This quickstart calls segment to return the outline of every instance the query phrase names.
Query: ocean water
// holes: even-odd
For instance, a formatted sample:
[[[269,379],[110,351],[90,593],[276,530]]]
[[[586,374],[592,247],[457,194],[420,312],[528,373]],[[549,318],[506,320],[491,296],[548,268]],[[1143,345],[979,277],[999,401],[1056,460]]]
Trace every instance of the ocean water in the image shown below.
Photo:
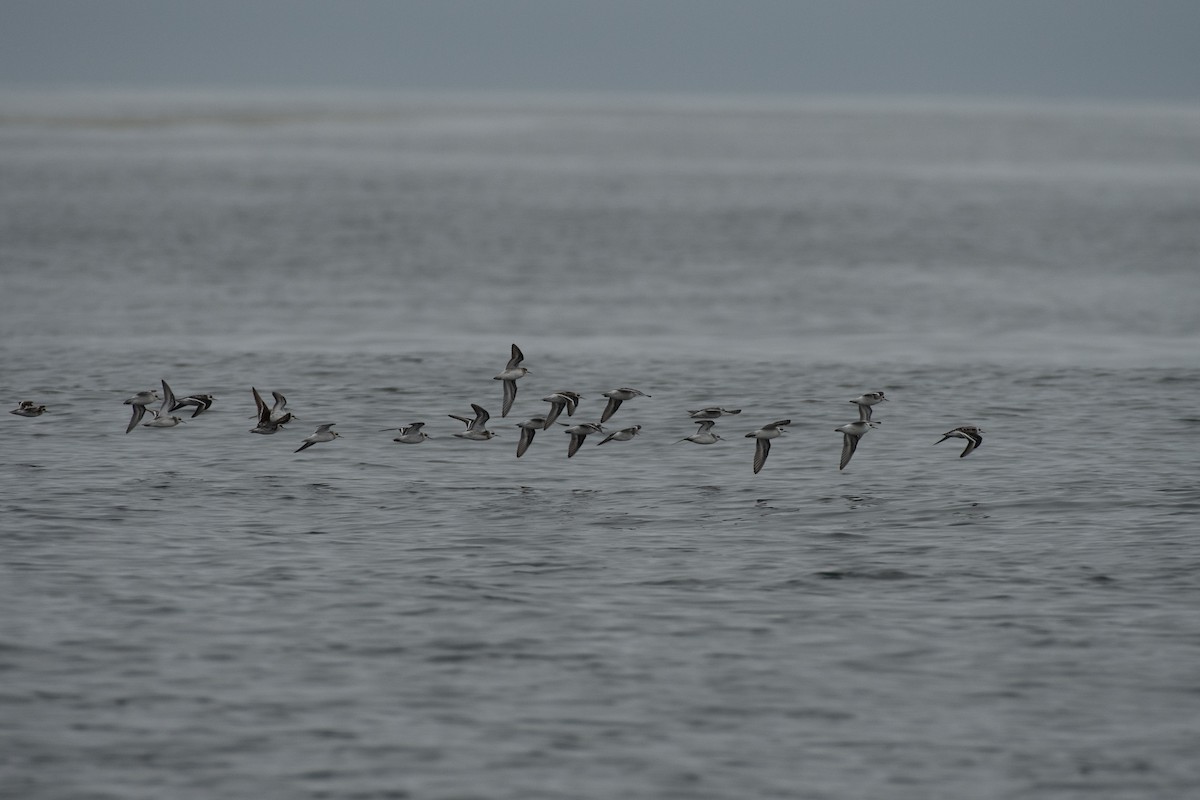
[[[18,798],[1016,798],[1200,797],[1200,411],[1200,109],[1187,107],[988,104],[961,101],[329,94],[6,93],[0,96],[0,385],[11,408],[25,398],[50,407],[43,417],[0,419],[0,788]],[[540,432],[525,457],[516,460],[517,422],[547,409],[545,394],[571,388],[585,396],[573,421],[598,419],[607,388],[633,385],[651,396],[626,402],[607,427],[644,426],[635,440],[584,447],[568,461],[562,428]],[[213,410],[172,429],[126,428],[129,395],[167,380],[178,395],[214,393]],[[848,468],[836,469],[851,398],[874,389],[888,394]],[[298,418],[275,436],[253,436],[251,388],[283,391]],[[511,415],[501,419],[499,373],[516,341],[529,366]],[[715,425],[724,441],[696,447],[686,410],[709,404],[743,409]],[[793,423],[755,476],[748,430],[784,417]],[[472,402],[490,409],[495,440],[475,443],[453,437]],[[983,445],[968,457],[942,433],[965,423],[985,429]],[[433,439],[406,447],[381,430],[421,420]],[[340,440],[293,452],[321,422],[336,422]]]

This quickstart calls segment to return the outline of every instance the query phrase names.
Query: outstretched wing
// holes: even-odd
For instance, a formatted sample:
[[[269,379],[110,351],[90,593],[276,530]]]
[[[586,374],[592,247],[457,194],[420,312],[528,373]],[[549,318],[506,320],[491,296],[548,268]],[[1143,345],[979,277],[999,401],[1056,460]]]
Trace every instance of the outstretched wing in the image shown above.
[[[549,429],[566,405],[566,401],[560,401],[556,400],[551,402],[551,411],[547,414],[543,426],[543,430]]]
[[[844,433],[844,439],[839,467],[839,470],[844,469],[849,462],[856,450],[858,443],[860,437],[848,433]]]
[[[605,409],[600,418],[601,423],[608,421],[611,417],[622,404],[622,400],[615,398],[609,398],[608,402]]]
[[[160,413],[169,413],[176,402],[175,396],[165,379],[160,379],[162,384],[163,394],[162,403],[160,407]]]
[[[144,416],[146,409],[144,405],[132,404],[132,416],[126,430],[126,434],[132,431],[138,424]]]
[[[524,358],[523,353],[517,345],[513,342],[511,349],[511,357],[506,366],[506,369],[514,369],[520,365]]]
[[[517,449],[516,453],[516,457],[520,457],[527,451],[533,440],[536,430],[535,428],[525,427],[521,427]]]
[[[517,392],[516,380],[502,380],[503,392],[502,417],[506,417],[514,403]]]
[[[265,402],[258,392],[256,388],[252,387],[252,391],[256,405],[256,410],[260,426],[267,424],[270,420],[270,408]]]
[[[753,471],[755,475],[761,470],[766,460],[770,450],[771,445],[769,439],[759,438],[756,441],[756,448],[753,466]]]
[[[472,404],[472,408],[476,415],[473,425],[470,425],[469,427],[482,429],[490,418],[490,415],[488,411],[482,407],[476,404]]]

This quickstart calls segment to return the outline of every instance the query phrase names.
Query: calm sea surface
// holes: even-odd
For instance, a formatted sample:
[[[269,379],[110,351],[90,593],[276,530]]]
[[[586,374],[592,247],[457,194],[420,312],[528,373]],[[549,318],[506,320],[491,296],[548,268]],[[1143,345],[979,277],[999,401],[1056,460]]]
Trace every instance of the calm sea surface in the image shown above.
[[[0,399],[49,405],[41,418],[0,417],[0,795],[28,799],[211,798],[1039,798],[1099,800],[1200,797],[1200,108],[705,99],[108,93],[0,95]],[[515,423],[549,408],[540,398],[561,388],[585,395],[573,422],[598,419],[607,388],[638,387],[607,427],[642,425],[641,436],[567,455],[563,428],[541,432],[519,461]],[[125,431],[129,396],[164,380],[179,394],[213,393],[213,410],[174,428]],[[851,398],[875,389],[889,396],[848,468],[836,469]],[[297,418],[276,436],[253,436],[251,386],[285,393]],[[529,368],[509,417],[501,419],[499,373],[516,341]],[[696,429],[684,411],[712,404],[744,410],[717,422],[718,444],[677,443]],[[793,421],[756,476],[747,431],[783,417]],[[452,437],[473,402],[491,410],[495,440],[477,443]],[[940,434],[964,423],[984,428],[984,444],[967,458]],[[381,429],[425,420],[431,441],[406,447]],[[293,452],[321,422],[336,422],[340,440]]]

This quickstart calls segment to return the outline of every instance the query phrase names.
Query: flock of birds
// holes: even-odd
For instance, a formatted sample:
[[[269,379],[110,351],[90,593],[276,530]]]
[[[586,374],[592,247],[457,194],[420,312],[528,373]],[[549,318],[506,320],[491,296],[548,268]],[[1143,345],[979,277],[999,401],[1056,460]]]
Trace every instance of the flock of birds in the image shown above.
[[[210,394],[196,394],[178,398],[164,379],[161,390],[143,390],[123,401],[132,408],[126,435],[137,427],[172,428],[184,421],[173,412],[191,408],[192,419],[209,410],[216,399]],[[598,445],[631,440],[641,432],[641,424],[606,432],[604,426],[625,402],[648,395],[634,388],[620,387],[602,393],[608,400],[598,422],[560,423],[570,437],[566,457],[574,457],[589,435],[605,435]],[[522,457],[533,442],[536,432],[552,429],[562,412],[573,417],[583,397],[575,391],[559,390],[541,399],[551,405],[549,411],[517,424],[520,432],[515,456]],[[864,435],[881,423],[872,420],[874,406],[887,400],[883,391],[870,391],[850,401],[860,411],[857,419],[833,429],[844,435],[838,470],[846,468]],[[276,391],[271,393],[275,403],[268,405],[255,387],[251,387],[258,424],[248,432],[266,435],[275,434],[296,418],[287,407],[287,397]],[[711,406],[686,412],[699,426],[696,432],[677,441],[709,446],[723,439],[714,429],[720,417],[740,414],[742,410]],[[517,396],[517,381],[531,372],[523,366],[524,354],[514,342],[506,367],[493,379],[501,381],[503,389],[501,417],[507,417]],[[783,435],[791,419],[772,421],[744,435],[755,440],[753,471],[756,475],[763,467],[770,452],[772,440]],[[487,442],[497,434],[486,426],[491,417],[487,409],[472,403],[473,416],[447,415],[465,424],[466,429],[453,435],[460,438]],[[970,454],[982,444],[982,430],[974,425],[963,425],[947,432],[935,444],[954,438],[967,441],[960,458]],[[431,438],[423,429],[425,422],[415,422],[407,426],[382,430],[400,432],[392,441],[404,444],[419,444]],[[340,434],[332,429],[336,423],[324,423],[302,441],[297,453],[317,444],[334,441]],[[24,417],[36,417],[46,412],[48,407],[25,400],[9,413]],[[148,422],[142,422],[148,412],[154,416]]]

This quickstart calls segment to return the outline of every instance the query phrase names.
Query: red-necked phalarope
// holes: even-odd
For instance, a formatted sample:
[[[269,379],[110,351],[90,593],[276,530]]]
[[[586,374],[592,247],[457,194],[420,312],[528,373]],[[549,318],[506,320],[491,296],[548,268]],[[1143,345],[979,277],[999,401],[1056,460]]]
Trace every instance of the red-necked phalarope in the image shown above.
[[[10,411],[10,413],[16,415],[24,417],[34,417],[39,416],[48,410],[45,405],[36,405],[31,401],[26,400],[20,402],[17,408]]]
[[[839,466],[839,470],[844,469],[849,462],[855,451],[862,436],[872,428],[876,428],[879,424],[861,419],[833,429],[844,434],[844,439]]]
[[[573,416],[581,397],[579,393],[563,390],[559,390],[542,399],[551,404],[551,411],[546,415],[543,429],[549,429],[563,410],[567,411],[568,416]]]
[[[256,388],[252,387],[252,392],[256,406],[258,423],[256,427],[249,432],[267,435],[274,434],[285,424],[291,420],[291,415],[287,412],[277,419],[273,418],[272,408],[266,404]]]
[[[792,424],[790,419],[772,422],[753,432],[746,434],[746,438],[756,438],[756,448],[753,465],[753,471],[755,475],[761,470],[770,451],[770,440],[783,434],[783,427]]]
[[[858,406],[861,421],[870,421],[872,418],[872,407],[877,404],[887,400],[883,391],[867,392],[856,399],[848,401]]]
[[[603,440],[596,444],[600,445],[607,443],[611,441],[629,441],[640,432],[642,425],[637,425],[619,430],[607,435]]]
[[[716,421],[712,419],[704,419],[697,423],[699,427],[697,431],[692,435],[679,440],[676,443],[688,441],[698,444],[705,445],[712,444],[723,439],[721,436],[712,431]]]
[[[297,453],[318,443],[329,442],[340,436],[340,434],[330,429],[337,423],[326,423],[318,426],[315,432],[303,440],[303,444],[295,451]]]
[[[456,437],[481,441],[488,440],[496,436],[495,432],[486,429],[486,423],[490,418],[489,412],[477,404],[471,404],[476,416],[471,418],[453,414],[447,415],[464,423],[468,426],[464,432],[452,434]]]
[[[974,425],[963,425],[943,434],[943,438],[934,443],[937,444],[950,438],[960,438],[968,441],[959,458],[967,456],[981,445],[983,440],[982,434],[984,431]]]
[[[191,414],[191,418],[195,418],[211,408],[216,399],[211,394],[195,394],[176,400],[168,410],[172,412],[185,408],[194,407],[195,411]]]
[[[381,429],[384,431],[390,431],[394,430],[399,432],[401,436],[393,438],[393,441],[406,444],[419,444],[432,437],[425,433],[422,429],[425,424],[424,422],[414,422],[407,426],[397,428]]]
[[[725,415],[735,415],[741,413],[741,409],[727,409],[717,406],[687,411],[690,418],[697,420],[714,420]]]
[[[571,436],[568,449],[568,458],[572,457],[579,449],[588,434],[603,433],[604,431],[602,427],[599,423],[581,423],[568,428],[564,431]]]
[[[294,419],[300,419],[287,409],[287,398],[281,393],[277,391],[272,391],[274,402],[270,412],[271,420],[278,425],[283,425]]]
[[[169,411],[176,401],[174,393],[164,379],[160,379],[162,388],[162,401],[160,407],[156,410],[152,410],[154,417],[150,422],[143,423],[143,427],[162,428],[174,427],[182,422],[182,418],[170,415]]]
[[[520,366],[524,358],[523,353],[514,342],[511,346],[511,356],[504,370],[493,379],[503,381],[503,392],[502,417],[506,417],[510,410],[516,397],[517,389],[516,380],[530,373],[530,370]]]
[[[182,418],[171,415],[167,415],[158,411],[152,411],[154,417],[150,422],[143,423],[142,427],[161,428],[169,428],[174,427],[183,422]]]
[[[603,395],[609,399],[605,409],[600,418],[601,423],[608,421],[619,408],[624,401],[632,399],[636,397],[651,397],[636,389],[625,387],[621,387],[604,392]]]
[[[534,416],[524,422],[516,424],[520,431],[516,453],[516,457],[521,457],[527,451],[533,440],[537,431],[545,429],[546,421],[546,417],[542,416]]]
[[[132,416],[126,430],[126,434],[132,431],[142,419],[146,412],[146,406],[156,401],[162,400],[156,390],[144,390],[126,399],[123,404],[132,405]]]

